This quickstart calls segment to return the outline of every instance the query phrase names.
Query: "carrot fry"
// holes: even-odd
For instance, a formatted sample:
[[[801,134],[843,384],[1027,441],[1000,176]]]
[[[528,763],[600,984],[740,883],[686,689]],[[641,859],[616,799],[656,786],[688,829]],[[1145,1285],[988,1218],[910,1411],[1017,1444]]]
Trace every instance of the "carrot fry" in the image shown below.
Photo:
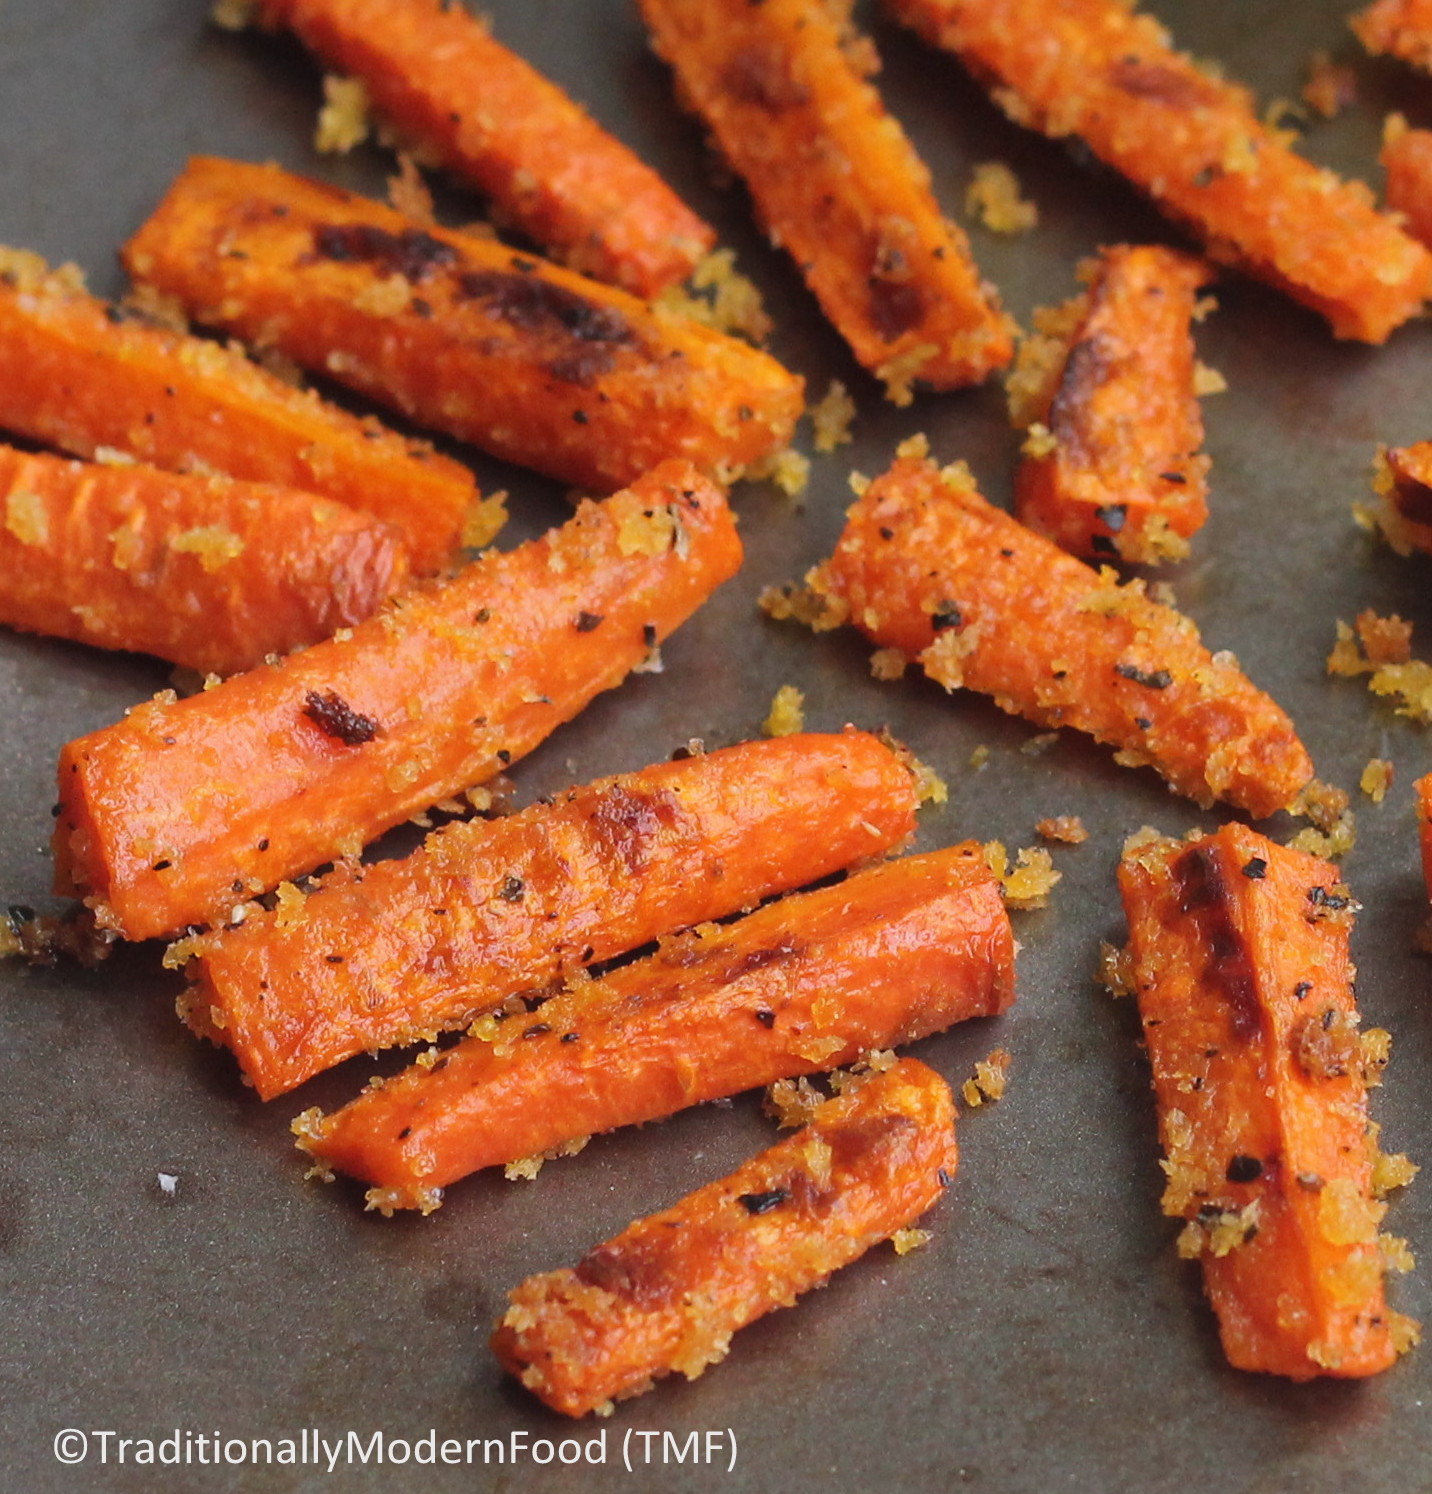
[[[417,571],[426,574],[444,569],[458,545],[464,515],[478,496],[471,472],[421,442],[402,439],[370,418],[362,420],[264,371],[235,349],[157,326],[88,294],[74,266],[51,271],[37,255],[0,247],[0,426],[88,459],[106,447],[167,470],[211,472],[318,493],[373,515],[403,532]]]
[[[1142,581],[1119,585],[1111,570],[1098,573],[987,503],[962,463],[939,470],[921,455],[902,454],[890,471],[870,484],[854,507],[833,557],[809,574],[818,629],[848,619],[875,643],[911,656],[947,691],[962,685],[993,696],[997,706],[1046,726],[1073,726],[1119,748],[1116,761],[1128,766],[1152,765],[1179,792],[1206,806],[1219,798],[1260,817],[1290,805],[1312,774],[1312,765],[1284,712],[1242,674],[1229,654],[1209,655],[1190,619],[1145,597]]]
[[[61,753],[56,853],[58,891],[83,896],[105,926],[137,940],[228,917],[247,897],[333,858],[356,856],[365,842],[417,811],[499,772],[642,662],[740,563],[740,548],[723,494],[684,463],[669,463],[603,504],[585,502],[570,523],[508,553],[488,552],[450,582],[406,595],[351,632],[179,702],[167,694],[130,712],[126,720],[70,743]]]
[[[1432,4],[1427,0],[1377,0],[1374,4],[1350,18],[1349,24],[1368,51],[1375,55],[1391,55],[1424,71],[1432,71]]]
[[[1432,899],[1432,774],[1428,774],[1416,781],[1414,788],[1417,798],[1417,810],[1419,830],[1419,840],[1424,877],[1430,899]]]
[[[1246,827],[1232,824],[1186,843],[1145,832],[1128,844],[1120,871],[1139,1006],[1153,1072],[1167,1177],[1163,1211],[1189,1221],[1179,1241],[1180,1255],[1202,1258],[1206,1291],[1218,1316],[1224,1349],[1233,1366],[1305,1379],[1318,1375],[1365,1376],[1385,1368],[1415,1337],[1415,1325],[1385,1307],[1377,1228],[1385,1207],[1373,1197],[1377,1172],[1410,1175],[1409,1163],[1374,1171],[1375,1137],[1367,1122],[1365,1066],[1386,1057],[1386,1034],[1358,1034],[1347,945],[1354,904],[1333,865],[1270,842]]]
[[[323,1166],[371,1181],[370,1207],[433,1208],[444,1186],[476,1170],[546,1153],[594,1133],[657,1119],[691,1105],[853,1061],[865,1052],[904,1044],[969,1017],[994,1015],[1013,1001],[1013,937],[996,882],[973,842],[944,851],[879,864],[834,887],[788,897],[730,926],[706,925],[664,943],[657,954],[570,989],[543,1004],[533,1020],[518,1013],[445,1051],[440,1066],[419,1064],[329,1116],[310,1110],[294,1124],[302,1147]]]
[[[1423,244],[1432,244],[1432,131],[1409,127],[1401,116],[1393,115],[1386,120],[1379,160],[1385,171],[1385,198],[1388,208],[1401,214],[1408,232]]]
[[[1260,123],[1247,89],[1215,77],[1172,49],[1167,35],[1153,18],[1135,13],[1127,0],[886,0],[895,15],[938,44],[958,54],[1014,120],[1054,137],[1081,136],[1093,153],[1151,196],[1159,209],[1203,239],[1210,257],[1261,278],[1326,317],[1336,336],[1378,343],[1419,310],[1432,288],[1432,256],[1375,207],[1366,185],[1342,180],[1295,154],[1278,134]]]
[[[212,477],[173,475],[135,464],[98,466],[0,448],[0,624],[112,648],[148,652],[200,671],[230,674],[258,665],[267,656],[312,644],[367,617],[407,581],[408,555],[395,530],[339,504],[303,492]]]
[[[580,272],[648,298],[685,279],[715,243],[715,234],[652,170],[596,123],[563,91],[490,36],[486,25],[465,8],[435,0],[260,0],[259,19],[269,28],[289,27],[327,66],[360,78],[377,113],[424,152],[489,195],[501,218]]]
[[[703,469],[733,472],[785,445],[802,410],[803,382],[761,351],[678,317],[661,315],[627,294],[484,240],[414,224],[380,204],[268,167],[196,157],[124,252],[132,275],[178,297],[201,320],[277,348],[303,366],[319,369],[414,418],[568,482],[610,491],[667,457],[685,457]]]
[[[734,747],[588,785],[501,821],[447,826],[408,858],[329,877],[299,910],[262,915],[201,941],[182,1010],[196,1031],[230,1048],[261,1097],[268,1099],[354,1053],[432,1037],[439,1028],[463,1026],[514,994],[539,987],[682,927],[718,918],[887,850],[912,830],[916,791],[909,771],[875,737],[852,732],[837,736],[795,736]]]
[[[1189,539],[1205,523],[1208,457],[1196,454],[1204,433],[1195,387],[1196,363],[1190,329],[1199,290],[1214,274],[1202,261],[1163,247],[1119,245],[1082,267],[1091,289],[1066,305],[1035,316],[1047,333],[1025,341],[1010,385],[1011,413],[1017,425],[1031,429],[1015,485],[1018,518],[1072,553],[1153,564],[1187,555]]]
[[[942,217],[930,187],[929,173],[852,56],[870,57],[869,46],[820,0],[640,0],[658,52],[673,66],[683,95],[705,119],[735,170],[746,180],[771,237],[791,253],[828,316],[864,366],[886,382],[892,400],[908,404],[914,379],[941,390],[977,382],[1011,359],[1013,326],[981,280],[963,233]]]
[[[1379,450],[1374,469],[1373,486],[1380,499],[1376,520],[1389,544],[1400,553],[1407,554],[1414,548],[1432,552],[1432,441],[1423,441],[1404,447]]]
[[[663,1212],[638,1220],[619,1235],[589,1251],[576,1268],[531,1277],[516,1289],[491,1341],[500,1363],[548,1406],[569,1416],[610,1413],[614,1401],[648,1390],[654,1378],[677,1370],[692,1380],[726,1355],[732,1332],[810,1289],[930,1209],[957,1166],[953,1099],[944,1080],[923,1064],[909,1058],[817,1107],[806,1127],[722,1179],[698,1190]]]

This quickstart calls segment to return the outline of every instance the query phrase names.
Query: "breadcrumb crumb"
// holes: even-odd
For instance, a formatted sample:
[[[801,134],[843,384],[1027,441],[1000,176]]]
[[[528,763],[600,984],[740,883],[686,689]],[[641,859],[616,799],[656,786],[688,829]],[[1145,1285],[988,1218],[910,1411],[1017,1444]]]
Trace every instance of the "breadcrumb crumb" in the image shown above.
[[[369,135],[369,102],[366,87],[360,79],[326,75],[323,79],[324,102],[320,110],[314,141],[315,150],[323,154],[346,154]]]
[[[1394,764],[1388,760],[1374,757],[1366,765],[1360,778],[1359,787],[1376,804],[1382,803],[1394,777]]]
[[[686,287],[668,287],[653,304],[660,310],[684,317],[722,332],[739,335],[754,343],[762,343],[772,330],[772,321],[765,311],[761,295],[755,284],[735,269],[734,250],[723,248],[712,252],[696,266]]]
[[[976,1062],[973,1078],[965,1081],[961,1089],[962,1098],[967,1106],[976,1108],[988,1101],[997,1101],[1006,1093],[1008,1069],[1012,1061],[1012,1054],[1001,1048],[992,1051],[987,1058]]]
[[[471,502],[463,518],[461,537],[462,547],[469,549],[481,549],[491,544],[508,521],[509,515],[506,505],[507,491],[498,491],[486,497],[478,497]]]
[[[804,694],[791,684],[779,687],[772,701],[770,709],[762,727],[763,734],[770,737],[780,737],[800,733],[804,728]]]
[[[1315,51],[1308,60],[1306,79],[1300,95],[1307,105],[1324,118],[1330,119],[1357,101],[1356,75],[1351,67],[1334,63],[1326,51]]]
[[[896,1231],[890,1238],[893,1247],[897,1255],[902,1256],[926,1246],[933,1237],[929,1230],[915,1227],[907,1227]]]
[[[1017,851],[1014,863],[1010,864],[1007,850],[1002,842],[996,840],[984,844],[985,862],[999,881],[1006,905],[1019,911],[1036,910],[1047,906],[1049,892],[1063,876],[1053,866],[1049,852],[1042,848],[1023,848]]]
[[[840,380],[832,380],[826,393],[821,400],[811,406],[809,412],[812,424],[814,449],[819,453],[829,453],[852,439],[850,428],[856,413],[855,403]]]
[[[1017,235],[1033,229],[1038,223],[1038,205],[1021,197],[1020,184],[1013,170],[1003,162],[992,161],[976,164],[966,195],[965,208],[967,215],[978,218],[992,232],[1007,235]]]

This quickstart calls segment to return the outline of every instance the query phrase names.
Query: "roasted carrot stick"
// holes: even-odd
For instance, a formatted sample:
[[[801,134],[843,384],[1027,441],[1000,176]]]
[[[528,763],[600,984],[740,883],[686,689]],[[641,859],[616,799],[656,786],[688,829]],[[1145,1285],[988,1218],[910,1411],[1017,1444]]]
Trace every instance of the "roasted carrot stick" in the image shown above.
[[[0,426],[88,459],[106,447],[168,470],[213,472],[315,492],[374,515],[403,533],[420,574],[444,569],[458,545],[464,515],[478,496],[471,473],[423,443],[400,438],[371,419],[360,419],[263,371],[235,349],[174,332],[90,296],[72,265],[52,272],[37,255],[0,247]]]
[[[1385,171],[1385,200],[1388,207],[1402,215],[1408,232],[1424,244],[1432,244],[1432,131],[1411,128],[1401,116],[1393,115],[1386,120],[1379,160]]]
[[[231,1049],[261,1097],[269,1098],[355,1053],[411,1041],[467,1022],[505,1000],[685,926],[726,915],[888,849],[912,830],[916,791],[909,771],[875,737],[852,732],[837,736],[795,736],[734,747],[570,790],[556,801],[501,820],[448,826],[410,857],[327,879],[296,914],[282,910],[210,936],[200,944],[183,1010],[194,1029]]]
[[[197,157],[124,252],[132,275],[180,298],[198,319],[276,347],[301,365],[319,369],[416,419],[566,481],[604,490],[620,487],[665,457],[685,457],[704,469],[737,470],[784,445],[802,411],[803,383],[766,354],[680,317],[660,315],[627,294],[484,240],[414,224],[380,204],[268,167]]]
[[[1432,552],[1432,441],[1422,441],[1409,446],[1379,451],[1374,470],[1373,486],[1382,501],[1377,520],[1389,543],[1402,554],[1414,548]]]
[[[1432,71],[1432,4],[1427,0],[1378,0],[1373,4],[1350,19],[1350,25],[1368,51],[1375,55],[1391,55],[1425,71]]]
[[[1419,831],[1419,840],[1424,877],[1430,899],[1432,899],[1432,773],[1418,779],[1414,786],[1417,797],[1417,808]]]
[[[148,652],[200,671],[230,674],[258,665],[266,656],[310,645],[366,618],[407,581],[408,555],[395,529],[339,504],[295,490],[213,477],[171,475],[143,465],[96,465],[25,453],[0,444],[0,624],[113,648]]]
[[[1120,870],[1140,1012],[1154,1076],[1167,1178],[1163,1211],[1188,1220],[1179,1253],[1203,1258],[1205,1287],[1219,1320],[1224,1350],[1234,1366],[1293,1377],[1370,1375],[1388,1366],[1416,1329],[1385,1306],[1377,1228],[1384,1207],[1374,1199],[1362,1054],[1347,950],[1354,905],[1333,865],[1277,845],[1239,824],[1186,842],[1144,833],[1129,843]]]
[[[1166,33],[1151,17],[1135,13],[1127,0],[886,0],[895,15],[938,44],[959,54],[1015,121],[1057,137],[1079,135],[1098,156],[1151,196],[1160,209],[1203,239],[1210,256],[1264,280],[1326,317],[1336,336],[1379,343],[1419,309],[1432,289],[1432,256],[1375,207],[1365,185],[1342,180],[1297,155],[1257,118],[1248,90],[1215,77],[1172,49]]]
[[[912,1041],[967,1017],[994,1015],[1013,1001],[1013,937],[999,891],[977,843],[877,865],[832,888],[784,898],[729,926],[706,925],[664,943],[656,954],[559,994],[531,1016],[513,1016],[443,1052],[440,1066],[419,1064],[329,1116],[310,1110],[295,1123],[300,1145],[323,1165],[372,1182],[371,1207],[433,1207],[444,1186],[477,1169],[541,1154],[590,1134],[664,1117],[682,1108],[783,1079],[849,1063],[864,1053]]]
[[[1118,245],[1080,269],[1091,283],[1087,293],[1043,316],[1046,333],[1026,340],[1010,383],[1011,413],[1017,425],[1031,429],[1016,482],[1017,514],[1022,521],[1075,555],[1115,557],[1147,564],[1184,557],[1189,539],[1205,523],[1208,458],[1198,453],[1204,430],[1195,389],[1196,363],[1190,329],[1200,288],[1214,275],[1199,259],[1163,247]]]
[[[265,26],[291,28],[328,67],[361,78],[375,111],[425,153],[487,193],[503,220],[582,273],[648,298],[685,279],[715,243],[715,233],[642,161],[598,125],[560,89],[492,37],[485,24],[464,7],[437,0],[261,0],[259,14]]]
[[[691,1380],[725,1356],[732,1332],[810,1289],[930,1209],[957,1166],[953,1101],[945,1080],[923,1064],[908,1058],[815,1109],[807,1126],[718,1182],[706,1185],[663,1212],[638,1220],[613,1239],[592,1249],[575,1268],[531,1277],[516,1289],[491,1341],[502,1365],[551,1408],[572,1416],[610,1413],[613,1402],[648,1390],[655,1378],[678,1370]]]
[[[848,619],[874,642],[918,658],[926,673],[950,691],[962,685],[992,695],[1001,708],[1048,726],[1074,726],[1118,747],[1119,763],[1154,766],[1178,792],[1206,805],[1219,798],[1261,817],[1290,805],[1313,772],[1288,716],[1244,676],[1228,655],[1209,655],[1190,619],[1147,598],[1140,582],[1119,585],[1111,572],[1098,573],[985,501],[962,463],[940,470],[921,455],[906,454],[854,504],[833,557],[810,573],[820,628]]]
[[[865,367],[885,381],[896,403],[908,403],[914,379],[943,390],[980,381],[1012,357],[1012,324],[983,285],[963,233],[940,215],[927,170],[850,53],[859,40],[822,0],[640,0],[658,52],[673,66],[681,92],[708,123],[731,166],[745,179],[772,239],[790,251],[828,316]]]
[[[508,553],[488,552],[449,583],[410,593],[352,632],[180,702],[160,696],[119,723],[72,742],[62,751],[55,846],[58,890],[85,898],[104,926],[137,940],[224,918],[247,897],[336,857],[357,855],[363,844],[416,811],[496,774],[641,663],[740,564],[741,550],[723,494],[687,465],[674,461],[602,504],[585,502],[567,525]]]

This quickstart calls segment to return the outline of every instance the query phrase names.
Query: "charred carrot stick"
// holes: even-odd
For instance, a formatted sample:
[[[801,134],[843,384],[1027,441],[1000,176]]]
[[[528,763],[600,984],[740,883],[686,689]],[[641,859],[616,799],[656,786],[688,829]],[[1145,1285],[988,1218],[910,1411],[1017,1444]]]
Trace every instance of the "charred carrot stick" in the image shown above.
[[[124,252],[131,274],[176,296],[201,320],[276,347],[303,366],[318,369],[414,418],[568,482],[605,490],[621,486],[666,457],[685,457],[703,469],[735,471],[784,445],[802,411],[803,383],[766,354],[685,319],[657,314],[636,298],[485,240],[416,225],[381,205],[269,167],[196,157]]]
[[[59,891],[84,897],[104,926],[137,940],[224,918],[247,897],[336,857],[355,856],[363,844],[420,809],[495,775],[637,666],[740,564],[741,550],[723,494],[686,464],[670,462],[604,503],[585,502],[568,524],[508,553],[488,552],[450,582],[407,594],[351,632],[182,701],[159,697],[112,726],[69,743],[61,755],[55,850]]]
[[[1414,548],[1432,552],[1432,440],[1379,451],[1374,470],[1373,485],[1382,502],[1377,520],[1389,543],[1401,553],[1408,553]]]
[[[432,1208],[446,1185],[478,1169],[539,1155],[597,1132],[661,1118],[690,1105],[854,1061],[862,1053],[910,1042],[968,1017],[995,1015],[1014,999],[1012,934],[998,887],[978,845],[972,844],[877,865],[834,887],[788,897],[728,926],[706,925],[664,942],[655,955],[563,992],[530,1016],[511,1016],[445,1051],[438,1066],[418,1064],[329,1116],[310,1110],[295,1123],[300,1146],[321,1164],[371,1182],[370,1207]]]
[[[1012,325],[981,280],[963,233],[943,218],[930,187],[929,173],[850,53],[859,38],[820,0],[641,0],[658,51],[674,68],[681,92],[710,126],[723,153],[748,184],[768,232],[793,256],[824,310],[864,366],[883,380],[896,403],[908,403],[915,379],[940,390],[978,382],[1011,359]]]
[[[1425,71],[1432,71],[1432,4],[1427,0],[1377,0],[1374,4],[1352,17],[1349,23],[1367,50],[1374,55],[1390,55]]]
[[[447,826],[410,857],[327,878],[299,909],[258,916],[200,942],[183,1011],[194,1030],[230,1048],[259,1094],[268,1099],[354,1053],[412,1041],[469,1022],[514,994],[540,987],[679,928],[717,918],[886,850],[912,830],[916,791],[909,771],[875,737],[852,732],[749,743],[591,784],[498,822]]]
[[[1326,317],[1336,336],[1379,343],[1416,312],[1432,290],[1432,256],[1375,207],[1364,184],[1344,181],[1297,155],[1258,119],[1248,90],[1215,77],[1172,49],[1163,28],[1122,0],[887,0],[894,14],[937,44],[957,53],[1016,121],[1055,137],[1079,135],[1096,155],[1153,198],[1160,210],[1201,237],[1210,256],[1264,280]]]
[[[945,1080],[923,1064],[908,1058],[816,1108],[808,1125],[718,1182],[710,1183],[663,1212],[636,1221],[615,1238],[590,1250],[576,1267],[531,1277],[516,1289],[491,1341],[501,1364],[546,1404],[565,1415],[609,1414],[614,1401],[648,1390],[655,1378],[678,1370],[692,1380],[725,1355],[733,1332],[817,1285],[931,1208],[957,1167],[953,1100]]]
[[[1130,842],[1119,870],[1138,1000],[1153,1073],[1167,1177],[1163,1211],[1188,1220],[1179,1253],[1202,1258],[1205,1284],[1231,1364],[1303,1380],[1317,1375],[1366,1376],[1385,1368],[1412,1340],[1416,1327],[1385,1306],[1377,1227],[1385,1208],[1374,1197],[1362,1055],[1348,952],[1349,927],[1356,907],[1333,866],[1232,824],[1186,843],[1146,833]]]
[[[112,648],[147,652],[206,673],[231,674],[255,666],[267,656],[312,644],[367,618],[408,579],[408,554],[395,530],[353,510],[310,493],[219,478],[170,474],[140,465],[98,465],[24,453],[0,444],[0,624]]]
[[[447,566],[459,543],[464,515],[478,496],[470,471],[421,442],[401,438],[371,418],[362,420],[267,373],[233,348],[175,332],[89,295],[72,265],[52,271],[34,254],[0,247],[0,426],[88,459],[108,447],[163,469],[208,471],[314,492],[376,516],[404,534],[419,573],[433,573]]]
[[[1030,430],[1015,487],[1019,519],[1075,555],[1115,557],[1152,564],[1186,556],[1189,538],[1205,523],[1208,458],[1197,453],[1204,433],[1195,387],[1196,362],[1190,328],[1200,290],[1214,272],[1199,259],[1163,247],[1118,245],[1080,269],[1089,280],[1089,291],[1042,317],[1048,332],[1025,341],[1009,387],[1014,423]]]
[[[992,695],[1001,708],[1048,726],[1073,726],[1119,748],[1119,763],[1154,766],[1178,792],[1206,805],[1219,798],[1261,817],[1288,806],[1311,777],[1312,765],[1284,711],[1247,679],[1227,655],[1210,655],[1189,618],[1146,597],[1141,582],[1119,585],[1111,572],[1098,573],[985,501],[962,463],[941,470],[921,455],[906,454],[854,504],[834,555],[809,576],[823,628],[849,618],[871,641],[918,658],[924,672],[951,691],[961,685]]]
[[[1379,159],[1385,173],[1385,200],[1388,207],[1402,215],[1408,232],[1424,244],[1432,243],[1432,131],[1411,128],[1401,116],[1393,115],[1386,120]]]
[[[264,26],[291,29],[327,66],[361,79],[375,111],[424,152],[489,195],[502,219],[578,271],[648,298],[685,279],[715,243],[715,234],[658,176],[556,86],[490,35],[486,25],[463,6],[435,0],[260,0],[259,15]]]

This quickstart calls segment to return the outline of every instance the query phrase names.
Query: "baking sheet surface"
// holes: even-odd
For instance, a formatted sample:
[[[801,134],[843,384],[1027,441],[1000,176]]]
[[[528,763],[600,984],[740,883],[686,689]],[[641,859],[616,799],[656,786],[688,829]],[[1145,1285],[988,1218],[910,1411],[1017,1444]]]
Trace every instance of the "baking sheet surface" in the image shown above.
[[[1294,1386],[1226,1369],[1193,1267],[1174,1257],[1175,1224],[1161,1218],[1152,1104],[1133,1011],[1094,985],[1099,940],[1123,938],[1113,873],[1123,835],[1147,823],[1173,833],[1218,822],[1070,734],[1037,753],[1034,728],[914,678],[879,686],[853,633],[812,635],[759,617],[755,597],[828,553],[841,524],[849,470],[881,471],[899,439],[924,429],[939,459],[966,458],[990,497],[1007,504],[1016,445],[995,386],[889,407],[824,324],[792,269],[752,227],[742,191],[718,185],[698,128],[680,116],[628,0],[485,0],[500,36],[557,78],[681,187],[761,286],[777,325],[772,349],[807,376],[813,396],[840,377],[859,403],[855,444],[815,461],[804,507],[759,484],[737,490],[747,566],[665,649],[667,668],[604,697],[513,772],[522,798],[645,763],[696,736],[713,746],[756,735],[778,685],[800,686],[812,728],[887,724],[950,781],[949,804],[922,812],[922,847],[973,837],[1033,845],[1037,819],[1079,813],[1091,839],[1053,852],[1063,877],[1046,912],[1018,915],[1020,1001],[1008,1015],[924,1042],[913,1050],[958,1083],[997,1044],[1015,1056],[1008,1097],[961,1122],[962,1166],[926,1249],[901,1259],[881,1248],[802,1303],[739,1334],[729,1360],[693,1384],[668,1382],[599,1425],[573,1429],[503,1380],[484,1343],[507,1290],[529,1272],[572,1262],[591,1245],[770,1143],[754,1096],[600,1139],[529,1186],[483,1176],[456,1186],[431,1219],[365,1216],[357,1186],[307,1184],[287,1127],[298,1108],[341,1105],[374,1067],[359,1060],[266,1107],[239,1083],[231,1059],[187,1037],[156,947],[123,950],[101,970],[0,968],[0,1276],[7,1306],[0,1352],[0,1490],[639,1489],[994,1491],[1406,1491],[1432,1487],[1432,1348],[1415,1353],[1373,1384]],[[1432,325],[1407,327],[1382,350],[1333,342],[1319,321],[1268,291],[1230,277],[1198,343],[1231,388],[1206,404],[1214,516],[1171,580],[1212,647],[1228,649],[1293,714],[1323,776],[1351,790],[1369,757],[1391,757],[1398,777],[1381,807],[1358,796],[1360,838],[1345,870],[1364,908],[1354,939],[1365,1022],[1394,1030],[1394,1064],[1373,1102],[1389,1148],[1432,1159],[1430,964],[1409,949],[1427,907],[1418,872],[1411,782],[1429,767],[1426,733],[1323,670],[1336,623],[1367,607],[1409,618],[1432,655],[1427,559],[1399,559],[1352,526],[1374,445],[1432,437]],[[380,191],[390,160],[374,146],[337,160],[310,150],[319,73],[291,42],[215,31],[192,0],[0,0],[0,240],[81,264],[102,294],[123,288],[113,255],[192,152],[272,159],[360,190]],[[958,220],[974,163],[1007,160],[1042,213],[1038,230],[1011,240],[969,227],[977,258],[1018,319],[1073,292],[1075,262],[1104,242],[1175,236],[1120,182],[1005,122],[956,65],[871,15],[888,99],[931,165],[939,198]],[[8,633],[0,635],[0,897],[46,909],[53,766],[59,747],[169,683],[163,665]],[[1432,83],[1357,55],[1341,4],[1318,0],[1156,0],[1181,43],[1273,97],[1295,97],[1314,48],[1354,63],[1360,103],[1306,134],[1308,155],[1381,184],[1374,160],[1384,111],[1432,123]],[[606,1466],[364,1466],[119,1465],[117,1437],[163,1439],[181,1437],[371,1439],[607,1439]],[[504,546],[562,520],[568,506],[558,486],[466,453],[486,487],[508,487],[516,516]],[[1432,1194],[1424,1181],[1393,1202],[1387,1228],[1432,1252]],[[1425,1268],[1392,1284],[1400,1310],[1432,1317]],[[69,1427],[90,1434],[87,1461],[62,1466],[53,1439]],[[454,191],[443,204],[457,222],[480,207]],[[158,1188],[159,1171],[179,1177],[172,1202]]]

